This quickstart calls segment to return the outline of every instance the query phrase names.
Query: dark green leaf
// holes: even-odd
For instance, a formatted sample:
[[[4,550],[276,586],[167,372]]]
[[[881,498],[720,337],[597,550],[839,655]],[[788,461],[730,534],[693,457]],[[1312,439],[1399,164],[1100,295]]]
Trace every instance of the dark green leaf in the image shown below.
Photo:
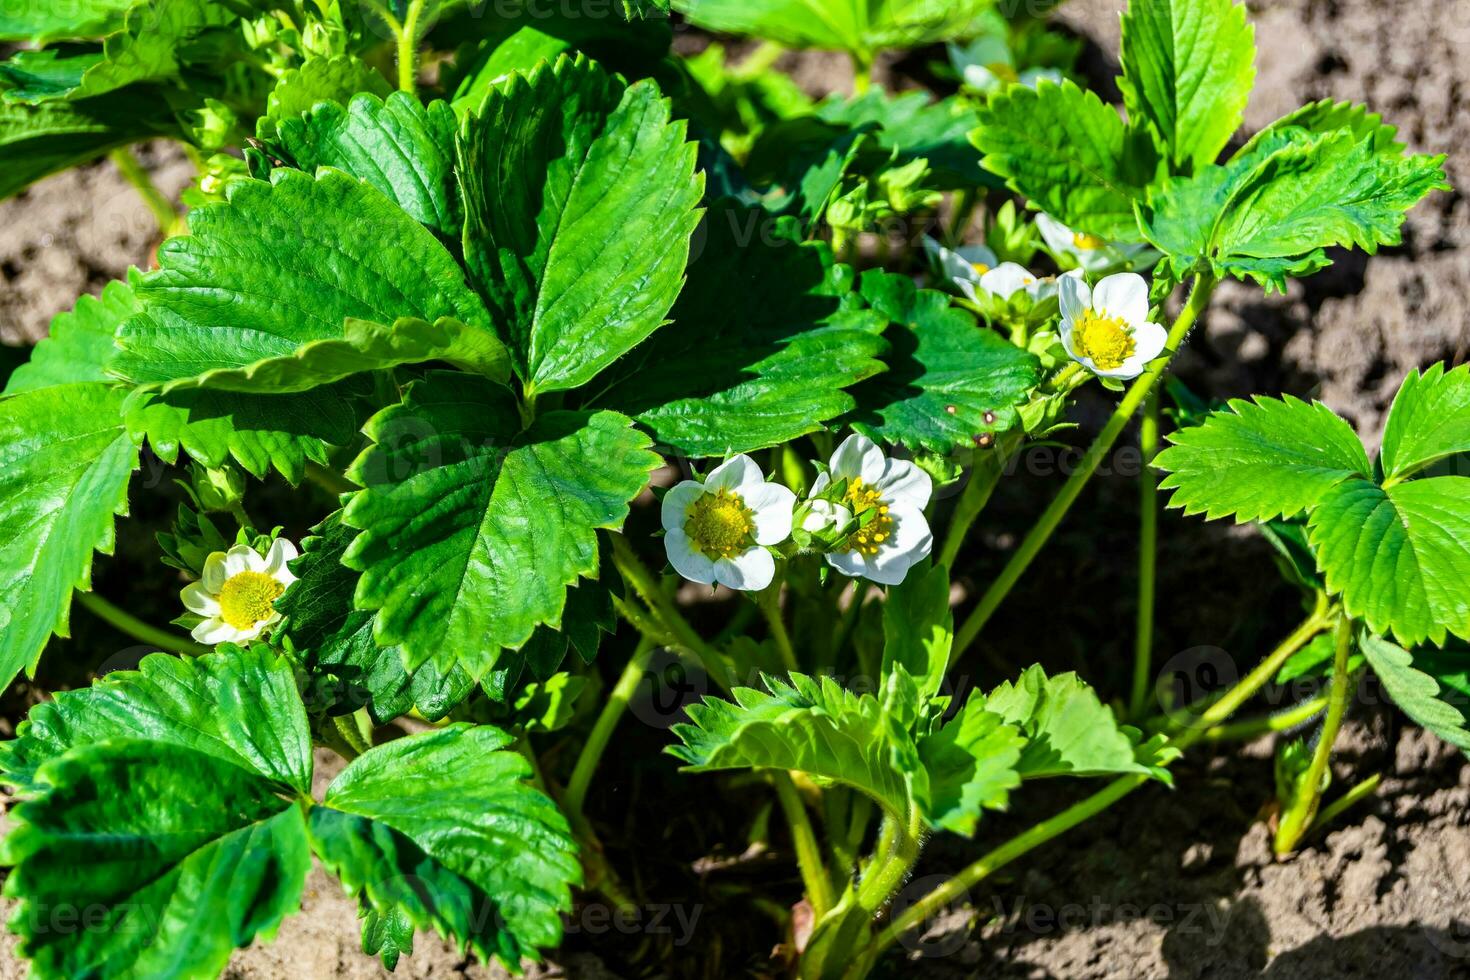
[[[107,284],[99,298],[85,296],[79,299],[74,310],[57,316],[51,323],[48,337],[38,343],[27,364],[15,370],[3,392],[9,394],[69,383],[111,381],[104,369],[115,353],[114,334],[122,322],[137,311],[133,288],[141,274],[131,269],[128,281],[114,281]]]
[[[1464,365],[1447,372],[1441,362],[1422,372],[1416,369],[1407,375],[1394,401],[1385,429],[1381,456],[1385,479],[1397,481],[1447,456],[1470,451],[1470,366]]]
[[[1359,644],[1366,658],[1399,708],[1414,721],[1449,743],[1470,752],[1470,724],[1464,711],[1451,702],[1456,692],[1452,687],[1447,691],[1436,677],[1422,669],[1415,656],[1402,648],[1378,636],[1364,634]]]

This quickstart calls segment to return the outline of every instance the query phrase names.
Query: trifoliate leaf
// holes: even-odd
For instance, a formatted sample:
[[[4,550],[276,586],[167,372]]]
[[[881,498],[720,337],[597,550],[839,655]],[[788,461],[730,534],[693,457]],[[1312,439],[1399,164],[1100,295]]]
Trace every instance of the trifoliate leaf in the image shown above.
[[[351,54],[328,57],[317,56],[306,59],[300,67],[287,70],[267,97],[267,110],[257,123],[257,135],[262,139],[274,139],[283,120],[295,119],[323,102],[347,103],[357,94],[364,93],[381,98],[387,98],[394,89],[382,75]]]
[[[1133,203],[1142,199],[1142,184],[1127,159],[1128,134],[1120,115],[1092,92],[1081,89],[1069,80],[1057,84],[1043,78],[1036,88],[1014,85],[993,96],[980,111],[980,126],[970,137],[984,155],[982,164],[1035,205],[1074,229],[1112,240],[1133,242],[1141,239]]]
[[[686,709],[692,723],[672,726],[682,743],[665,750],[686,763],[685,772],[703,772],[744,768],[800,771],[821,782],[843,784],[867,794],[892,814],[907,814],[913,800],[913,770],[899,765],[899,759],[913,756],[916,751],[907,733],[889,723],[877,698],[845,690],[829,677],[817,679],[793,673],[787,682],[769,676],[762,678],[770,693],[748,688],[736,688],[731,702],[713,697]]]
[[[438,371],[410,388],[403,404],[381,411],[364,429],[374,443],[352,466],[348,476],[364,488],[346,506],[344,522],[363,531],[348,550],[344,562],[363,573],[356,592],[356,607],[378,612],[374,633],[380,645],[401,645],[410,670],[433,658],[444,671],[458,661],[477,679],[494,666],[502,648],[520,648],[538,625],[560,623],[568,586],[598,571],[596,529],[619,528],[659,458],[648,450],[649,440],[615,412],[548,412],[523,431],[519,411],[509,390],[484,379]]]
[[[904,164],[919,158],[925,159],[930,167],[926,185],[940,189],[963,188],[994,181],[980,166],[967,136],[980,124],[976,111],[967,103],[954,97],[934,103],[925,92],[911,92],[889,97],[876,89],[850,100],[833,95],[815,107],[815,114],[823,121],[853,128],[876,127],[874,134],[879,145],[896,154],[895,164]]]
[[[823,423],[852,409],[856,401],[843,389],[882,370],[882,320],[875,313],[851,310],[852,276],[846,267],[833,265],[830,249],[824,244],[799,244],[783,236],[770,236],[763,211],[719,204],[706,215],[704,248],[690,270],[689,282],[674,309],[673,322],[606,375],[613,387],[592,402],[629,414],[652,433],[657,443],[687,456],[716,456],[771,447],[819,429]]]
[[[1119,725],[1111,710],[1100,702],[1096,692],[1071,672],[1048,678],[1040,666],[1030,667],[1016,683],[1005,682],[983,698],[984,710],[999,715],[1004,722],[1017,727],[1027,741],[1016,768],[1023,778],[1065,775],[1079,776],[1136,773],[1169,782],[1171,777],[1163,765],[1174,753],[1154,741],[1142,743],[1138,730]]]
[[[126,322],[117,334],[121,351],[110,368],[119,376],[136,383],[164,382],[291,355],[310,341],[341,338],[348,317],[390,324],[402,317],[432,322],[447,316],[476,327],[490,325],[483,303],[464,285],[461,267],[433,236],[376,189],[335,170],[323,170],[317,179],[294,169],[274,170],[271,182],[243,180],[231,184],[229,202],[195,209],[190,215],[190,235],[171,239],[159,249],[159,270],[144,277],[135,290],[143,312]]]
[[[921,0],[830,0],[817,9],[805,0],[674,0],[673,8],[699,27],[719,33],[746,34],[792,47],[810,47],[849,51],[871,61],[874,54],[888,48],[915,48],[941,41],[970,37],[982,32],[993,5],[989,0],[953,0],[936,4]]]
[[[1470,593],[1464,585],[1470,578],[1470,478],[1438,477],[1380,487],[1366,480],[1353,480],[1328,490],[1311,513],[1310,538],[1332,594],[1341,594],[1344,610],[1382,636],[1392,634],[1403,646],[1414,647],[1428,640],[1442,645],[1448,633],[1470,639]]]
[[[862,276],[862,295],[890,324],[884,335],[891,348],[884,358],[889,370],[859,385],[853,392],[859,405],[849,419],[854,427],[878,441],[944,453],[969,444],[981,434],[1005,431],[1019,422],[1018,407],[1026,402],[1041,376],[1038,359],[989,330],[980,328],[970,314],[952,305],[949,297],[934,290],[919,290],[907,276],[871,271]]]
[[[116,739],[82,745],[44,766],[38,775],[41,792],[10,812],[14,828],[5,841],[5,861],[12,866],[5,893],[20,900],[12,926],[21,936],[20,954],[30,959],[33,975],[43,978],[88,976],[177,978],[218,975],[236,948],[272,938],[282,919],[297,909],[311,864],[302,808],[261,775],[214,757],[172,743],[135,739]],[[57,913],[75,915],[87,928],[54,928]]]
[[[310,341],[288,355],[265,359],[242,367],[213,369],[194,377],[167,382],[161,390],[169,392],[200,388],[267,394],[303,392],[357,375],[414,363],[442,361],[501,383],[510,380],[509,353],[492,331],[445,318],[431,324],[419,319],[401,319],[390,325],[348,318],[343,325],[340,337]]]
[[[1203,424],[1178,431],[1169,437],[1173,444],[1158,456],[1154,465],[1169,474],[1159,486],[1175,491],[1169,506],[1182,508],[1187,515],[1204,512],[1209,520],[1233,515],[1238,523],[1295,516],[1314,506],[1332,488],[1349,480],[1370,480],[1374,471],[1358,438],[1349,425],[1320,403],[1308,404],[1289,396],[1284,399],[1231,400],[1230,411],[1215,412]]]
[[[124,394],[99,383],[63,384],[0,399],[0,678],[6,686],[22,669],[32,672],[52,633],[67,637],[72,590],[90,591],[92,552],[113,553],[115,515],[127,514],[127,486],[140,454],[121,424]]]
[[[918,751],[928,776],[929,795],[928,816],[933,825],[968,836],[973,836],[983,809],[1002,810],[1006,808],[1011,790],[1020,786],[1022,779],[1016,768],[1028,740],[998,715],[986,709],[984,697],[972,696],[958,714],[936,731],[918,739]]]
[[[128,91],[72,102],[53,101],[34,106],[0,102],[0,152],[6,164],[0,168],[0,200],[13,195],[33,182],[55,172],[96,159],[112,149],[152,137],[178,133],[178,125],[159,89],[136,87]]]
[[[695,176],[696,146],[685,141],[685,124],[671,120],[668,105],[651,81],[628,86],[585,59],[565,59],[512,78],[493,93],[460,133],[458,167],[466,205],[465,255],[523,378],[534,393],[578,388],[661,327],[680,290],[702,194],[702,178]]]
[[[441,672],[432,660],[409,673],[398,647],[379,647],[373,636],[374,614],[355,609],[352,602],[360,575],[340,561],[358,531],[342,524],[340,512],[329,517],[302,543],[302,555],[291,565],[297,580],[276,603],[284,618],[275,633],[291,649],[302,654],[307,672],[318,678],[340,709],[354,710],[365,705],[376,723],[384,724],[416,708],[429,721],[438,721],[472,692],[474,680],[459,666]]]
[[[99,678],[92,686],[58,693],[55,700],[34,706],[12,740],[0,744],[0,768],[5,782],[25,793],[44,790],[43,766],[75,749],[116,739],[139,740],[175,746],[257,774],[264,779],[308,794],[311,786],[312,745],[293,669],[289,662],[262,645],[248,650],[227,646],[216,652],[190,659],[156,653],[143,658],[136,671],[116,671]]]
[[[374,186],[446,242],[457,242],[462,235],[463,217],[454,169],[454,140],[458,122],[449,104],[435,100],[426,107],[407,93],[396,92],[383,99],[371,94],[354,95],[346,109],[336,102],[321,102],[303,114],[278,122],[279,143],[300,168],[310,173],[323,166],[335,167]]]
[[[1364,634],[1358,645],[1397,706],[1415,722],[1434,733],[1444,741],[1470,752],[1470,722],[1463,711],[1450,702],[1456,692],[1451,688],[1447,691],[1434,675],[1422,669],[1417,656],[1379,636]],[[1426,663],[1443,663],[1442,659],[1426,658]]]
[[[567,823],[552,801],[529,784],[531,765],[511,747],[512,737],[492,727],[457,725],[379,745],[353,761],[328,787],[323,804],[312,809],[309,819],[310,840],[319,859],[380,916],[403,917],[416,929],[434,931],[488,960],[493,954],[514,970],[523,958],[539,959],[539,949],[557,946],[562,936],[562,916],[571,910],[571,886],[582,883],[581,865]]]
[[[1187,172],[1214,163],[1241,123],[1254,78],[1255,36],[1244,5],[1230,0],[1164,0],[1130,4],[1122,19],[1121,60],[1124,73],[1119,83],[1130,118],[1147,121],[1159,136],[1164,153],[1176,170]]]
[[[59,315],[52,320],[48,336],[37,344],[28,362],[13,373],[3,391],[9,394],[69,383],[111,381],[104,369],[115,353],[114,334],[122,322],[138,310],[132,288],[141,274],[131,269],[128,281],[114,281],[107,284],[99,297],[85,296],[79,299],[74,310]]]
[[[1406,377],[1395,399],[1386,424],[1381,454],[1385,480],[1396,481],[1440,459],[1462,452],[1470,452],[1470,366],[1463,365],[1446,373],[1443,364],[1435,364],[1425,371],[1413,370]]]
[[[75,0],[65,3],[17,3],[0,6],[0,40],[29,42],[40,45],[59,40],[96,38],[112,33],[121,26],[123,15],[137,0]]]

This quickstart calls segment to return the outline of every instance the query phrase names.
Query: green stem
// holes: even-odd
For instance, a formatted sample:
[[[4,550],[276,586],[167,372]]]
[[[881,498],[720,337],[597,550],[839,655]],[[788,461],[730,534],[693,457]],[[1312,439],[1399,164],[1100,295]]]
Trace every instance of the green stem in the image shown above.
[[[579,812],[583,810],[587,791],[607,745],[628,704],[642,679],[655,647],[651,640],[644,638],[638,645],[613,688],[580,752],[564,794],[564,802],[567,808]]]
[[[306,477],[334,496],[358,491],[363,489],[335,470],[314,462],[308,462],[305,469]]]
[[[968,482],[957,503],[936,563],[951,569],[970,529],[991,498],[1009,458],[1019,447],[1024,437],[1021,433],[1011,433],[1002,437],[993,448],[979,455]]]
[[[1323,829],[1342,813],[1377,790],[1382,780],[1382,774],[1378,773],[1364,780],[1346,792],[1341,797],[1322,809],[1307,831],[1303,834],[1304,838],[1312,835]]]
[[[1157,479],[1151,465],[1159,447],[1161,404],[1159,392],[1155,387],[1146,400],[1140,431],[1141,468],[1139,476],[1140,532],[1138,584],[1133,682],[1129,718],[1140,719],[1147,709],[1152,666],[1152,653],[1155,613],[1158,525]]]
[[[851,58],[853,66],[854,88],[854,94],[860,96],[866,94],[872,87],[873,64],[871,60],[857,53],[852,53]]]
[[[787,771],[773,771],[771,776],[781,806],[790,829],[801,875],[815,918],[819,921],[833,905],[833,895],[830,879],[823,864],[821,853],[806,807]]]
[[[903,821],[892,813],[885,814],[883,828],[874,858],[858,887],[857,903],[870,913],[876,913],[901,885],[919,856],[922,844],[923,820],[918,808],[913,808]]]
[[[121,632],[144,644],[156,647],[160,650],[183,655],[198,656],[209,652],[208,648],[147,623],[114,605],[94,592],[76,592],[77,603]]]
[[[972,220],[979,199],[976,189],[967,186],[954,195],[951,220],[947,233],[947,244],[962,244],[964,235]]]
[[[938,911],[997,870],[1109,807],[1145,783],[1148,776],[1131,775],[1114,780],[1101,790],[1064,811],[1002,844],[923,897],[886,927],[859,956],[846,976],[853,979],[864,977],[881,952],[907,932],[925,922]],[[1237,707],[1259,691],[1290,657],[1322,629],[1335,613],[1320,602],[1308,618],[1233,689],[1202,716],[1203,725],[1183,734],[1172,743],[1183,751],[1198,742],[1206,732],[1226,719]]]
[[[1332,676],[1326,717],[1299,795],[1280,819],[1274,843],[1275,854],[1282,856],[1294,850],[1317,814],[1334,744],[1348,705],[1352,683],[1348,663],[1352,637],[1352,620],[1344,615],[1337,624]]]
[[[110,152],[109,157],[126,181],[132,186],[155,217],[161,233],[166,237],[172,235],[179,220],[179,216],[173,205],[154,183],[147,171],[128,147],[120,147]]]
[[[1217,726],[1205,731],[1204,740],[1219,742],[1232,741],[1247,741],[1262,735],[1289,730],[1310,721],[1322,713],[1329,701],[1323,696],[1308,700],[1278,713],[1261,718],[1230,724]]]
[[[840,656],[842,650],[851,637],[860,619],[862,607],[872,583],[865,579],[859,579],[854,581],[848,607],[842,614],[833,650],[834,655]]]
[[[400,29],[397,33],[397,54],[398,84],[401,91],[411,94],[417,94],[417,50],[419,39],[419,30],[418,23],[425,5],[425,0],[411,0]]]
[[[736,66],[729,68],[730,74],[736,78],[746,80],[757,78],[765,74],[786,51],[782,45],[769,41],[762,43]]]
[[[768,624],[784,666],[788,672],[798,672],[799,666],[792,641],[784,621],[780,600],[781,582],[777,582],[755,594],[755,601]]]
[[[703,640],[678,610],[653,574],[641,560],[622,534],[612,533],[611,537],[613,563],[624,579],[640,596],[650,609],[654,616],[672,637],[677,645],[698,659],[706,672],[727,692],[735,686],[736,679],[724,657]]]
[[[1130,387],[1114,412],[1058,495],[1044,512],[958,631],[951,662],[955,661],[974,641],[983,627],[1053,534],[1129,421],[1155,386],[1208,303],[1216,281],[1206,274],[1196,278],[1186,305],[1170,331],[1167,343],[1169,354],[1156,360]]]

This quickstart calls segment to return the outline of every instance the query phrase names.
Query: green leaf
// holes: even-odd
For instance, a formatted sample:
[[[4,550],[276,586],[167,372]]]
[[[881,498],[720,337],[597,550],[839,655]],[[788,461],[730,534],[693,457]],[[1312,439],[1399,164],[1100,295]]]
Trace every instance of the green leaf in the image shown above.
[[[983,809],[1002,810],[1008,805],[1010,791],[1020,786],[1022,779],[1016,769],[1028,740],[998,715],[985,709],[985,698],[975,695],[969,700],[956,716],[933,733],[919,738],[918,751],[928,776],[929,791],[928,818],[933,825],[968,836],[973,836]]]
[[[7,102],[35,104],[52,99],[65,97],[79,87],[87,70],[101,61],[103,56],[99,50],[74,54],[63,54],[54,49],[36,51],[26,50],[18,52],[0,64],[0,98]]]
[[[381,74],[351,54],[329,57],[317,56],[306,59],[300,67],[287,70],[281,77],[267,98],[267,110],[257,123],[257,135],[264,140],[275,139],[281,121],[295,119],[324,102],[346,104],[359,92],[386,99],[394,90]]]
[[[881,675],[888,678],[896,665],[905,670],[916,682],[920,708],[939,693],[944,683],[953,640],[953,616],[950,606],[950,583],[948,570],[942,566],[925,569],[921,567],[911,571],[901,585],[890,587],[883,608],[883,628],[884,642]]]
[[[316,855],[380,916],[401,916],[419,930],[433,930],[475,950],[484,960],[496,955],[513,970],[523,958],[539,959],[538,949],[557,946],[562,936],[562,916],[571,910],[571,886],[582,883],[581,867],[568,825],[551,800],[529,784],[531,765],[511,747],[512,737],[492,727],[455,725],[380,745],[354,760],[328,787],[323,804],[310,812],[309,832]]]
[[[113,740],[135,740],[176,747],[258,775],[261,779],[308,794],[311,788],[312,744],[293,669],[287,661],[263,645],[247,650],[226,645],[218,651],[191,659],[155,653],[143,658],[136,671],[116,671],[99,678],[92,686],[58,693],[53,701],[34,706],[12,740],[0,744],[0,768],[6,783],[26,792],[44,792],[44,766],[76,749]]]
[[[49,102],[34,106],[0,102],[0,153],[6,164],[0,171],[0,200],[13,195],[33,182],[58,171],[96,159],[114,148],[156,136],[177,135],[178,125],[159,90],[144,87],[75,102]]]
[[[1161,751],[1157,742],[1142,743],[1138,730],[1119,725],[1111,710],[1100,702],[1096,692],[1071,672],[1048,678],[1040,666],[1032,666],[1014,683],[1006,682],[984,697],[982,707],[1018,728],[1027,741],[1016,768],[1023,778],[1065,775],[1085,776],[1136,773],[1169,782],[1171,777],[1162,765],[1176,753],[1171,750]]]
[[[1470,578],[1470,478],[1440,477],[1381,487],[1365,480],[1353,480],[1329,490],[1311,513],[1310,538],[1331,593],[1340,594],[1347,613],[1381,635],[1391,634],[1409,648],[1428,640],[1442,645],[1447,633],[1470,639],[1470,593],[1464,586]]]
[[[648,440],[618,413],[557,411],[543,414],[524,432],[513,394],[488,380],[441,371],[410,387],[403,404],[383,410],[364,429],[374,443],[352,466],[348,476],[366,489],[353,496],[344,513],[344,522],[363,531],[348,550],[344,562],[363,573],[356,592],[357,608],[378,611],[374,634],[380,645],[401,645],[410,670],[432,659],[444,670],[459,661],[477,680],[495,665],[501,647],[520,648],[538,625],[560,623],[568,585],[598,572],[596,528],[619,528],[659,458],[647,450]]]
[[[1130,4],[1122,19],[1121,57],[1123,72],[1120,84],[1130,119],[1145,120],[1154,128],[1174,169],[1187,172],[1214,163],[1243,120],[1244,110],[1254,82],[1254,29],[1248,21],[1246,7],[1231,0],[1165,0]]]
[[[159,270],[144,277],[135,290],[143,312],[123,324],[117,337],[121,351],[110,369],[120,377],[139,384],[164,382],[292,355],[310,341],[341,338],[348,317],[390,324],[403,317],[432,322],[447,316],[473,326],[488,326],[488,316],[478,298],[464,285],[461,268],[431,233],[372,187],[335,170],[323,170],[318,178],[290,169],[273,171],[271,182],[243,180],[232,183],[228,202],[195,209],[190,215],[190,235],[171,239],[159,249]]]
[[[123,19],[123,29],[106,37],[103,46],[103,58],[85,71],[78,86],[66,95],[70,100],[106,94],[140,82],[169,81],[177,79],[187,66],[196,62],[218,62],[222,40],[228,35],[238,35],[240,17],[224,4],[208,0],[152,0],[131,5]]]
[[[980,111],[980,126],[970,137],[983,154],[982,166],[1006,180],[1009,187],[1070,227],[1108,239],[1133,242],[1141,238],[1134,212],[1134,202],[1142,200],[1142,187],[1132,173],[1127,158],[1128,135],[1121,117],[1094,93],[1079,88],[1069,80],[1059,85],[1043,79],[1035,89],[1017,84],[999,92]]]
[[[1372,479],[1373,470],[1362,445],[1349,425],[1320,403],[1308,404],[1289,396],[1284,399],[1231,400],[1230,410],[1213,413],[1203,424],[1178,431],[1169,436],[1173,444],[1158,456],[1154,465],[1169,474],[1159,486],[1174,491],[1170,504],[1189,514],[1204,512],[1209,520],[1233,515],[1238,523],[1296,516],[1314,506],[1329,490],[1347,481]]]
[[[1395,482],[1441,459],[1459,453],[1470,452],[1470,366],[1463,365],[1447,372],[1441,362],[1421,373],[1417,368],[1407,375],[1395,399],[1386,424],[1381,454],[1385,480]]]
[[[374,186],[446,242],[458,242],[464,222],[454,170],[454,140],[458,122],[449,104],[438,100],[425,107],[409,94],[396,92],[383,99],[366,93],[353,96],[346,109],[334,102],[321,102],[301,115],[281,119],[278,125],[280,145],[298,166],[309,173],[323,166],[335,167]]]
[[[1466,751],[1470,751],[1470,726],[1464,712],[1446,699],[1454,690],[1446,691],[1433,675],[1420,668],[1413,654],[1379,636],[1363,634],[1358,645],[1394,702],[1410,718],[1445,741]]]
[[[843,784],[867,794],[892,814],[906,816],[913,802],[913,769],[899,763],[916,751],[906,732],[889,723],[877,697],[843,690],[833,679],[791,674],[788,683],[770,676],[762,678],[770,694],[750,688],[735,688],[732,702],[710,697],[686,710],[692,723],[672,726],[682,744],[665,749],[686,764],[685,771],[702,772],[745,768],[801,771],[821,783]]]
[[[127,514],[127,485],[138,462],[138,449],[123,429],[121,411],[124,395],[100,383],[64,384],[0,399],[0,678],[6,686],[20,670],[33,671],[52,632],[67,637],[72,590],[90,591],[92,552],[111,553],[114,545],[114,516]]]
[[[396,647],[380,647],[373,637],[374,614],[354,609],[353,598],[360,575],[340,562],[358,531],[342,524],[340,512],[329,516],[302,544],[302,555],[290,567],[298,577],[276,604],[284,618],[275,633],[290,649],[302,653],[307,672],[320,678],[336,703],[352,710],[366,705],[376,724],[386,724],[415,708],[430,721],[437,721],[467,697],[475,685],[468,673],[456,666],[442,673],[431,660],[410,673],[404,666],[402,652]]]
[[[1256,134],[1235,154],[1234,161],[1256,156],[1263,146],[1279,145],[1285,139],[1305,142],[1308,138],[1347,130],[1357,142],[1372,137],[1376,153],[1399,157],[1407,147],[1396,140],[1397,128],[1382,121],[1382,117],[1361,104],[1327,99],[1305,105],[1281,118]]]
[[[784,236],[767,234],[768,217],[758,210],[720,203],[712,208],[705,219],[705,244],[672,316],[674,321],[606,375],[613,386],[593,402],[633,416],[661,445],[687,456],[718,456],[774,446],[818,429],[857,404],[845,388],[882,370],[882,319],[870,311],[853,311],[851,270],[834,264],[826,244],[799,244]]]
[[[807,0],[674,0],[673,8],[697,26],[718,33],[747,34],[788,46],[842,50],[857,54],[870,63],[874,54],[887,48],[916,48],[937,42],[981,34],[993,5],[991,0],[950,0],[941,4],[920,0],[831,0],[816,5]]]
[[[927,160],[930,170],[926,184],[941,189],[962,189],[993,180],[980,166],[967,136],[981,123],[973,107],[960,99],[950,98],[935,102],[924,92],[911,92],[889,97],[875,88],[864,95],[849,100],[833,95],[815,107],[815,114],[823,121],[852,128],[875,127],[875,137],[882,147],[897,154],[894,165],[902,165],[919,158]]]
[[[360,421],[353,402],[371,390],[359,378],[305,392],[279,395],[241,393],[200,389],[161,393],[140,389],[131,393],[123,404],[124,422],[135,442],[146,438],[153,451],[167,463],[174,464],[181,449],[197,462],[215,469],[232,459],[259,480],[273,467],[294,485],[300,483],[308,461],[325,465],[329,462],[327,447],[345,445],[354,439]]]
[[[290,355],[265,359],[242,367],[212,369],[198,376],[167,382],[161,390],[168,392],[198,388],[270,394],[303,392],[357,375],[425,361],[443,361],[503,384],[510,379],[509,354],[493,332],[445,318],[431,324],[419,319],[401,319],[390,325],[349,318],[344,322],[341,338],[308,341]]]
[[[627,86],[588,61],[564,58],[524,76],[517,74],[490,95],[478,116],[467,121],[459,142],[459,170],[466,206],[465,255],[508,342],[520,375],[535,392],[572,389],[585,383],[660,327],[679,293],[702,193],[702,178],[695,175],[696,146],[685,142],[685,123],[671,121],[668,107],[651,81]]]
[[[362,934],[362,951],[371,956],[379,956],[385,968],[390,972],[394,971],[401,955],[413,953],[414,926],[406,913],[397,908],[385,914],[379,914],[368,904],[360,913],[363,919]]]
[[[48,336],[37,344],[28,362],[13,373],[4,389],[6,395],[69,383],[111,381],[104,369],[115,353],[113,335],[122,322],[137,311],[133,288],[141,274],[130,269],[128,281],[114,281],[107,284],[99,297],[85,296],[79,299],[74,310],[59,315],[52,320]]]
[[[147,978],[214,976],[223,970],[233,950],[272,937],[283,918],[298,908],[310,862],[302,808],[258,774],[176,744],[133,739],[115,739],[78,746],[40,769],[41,792],[10,812],[14,828],[5,841],[5,862],[13,866],[4,890],[20,901],[11,925],[21,936],[21,951],[38,977],[98,976]],[[52,923],[85,923],[86,928],[56,928]]]
[[[853,390],[859,406],[849,420],[853,426],[878,441],[942,453],[972,445],[980,434],[1007,431],[1019,422],[1018,408],[1026,402],[1041,377],[1038,359],[991,331],[979,328],[971,315],[952,305],[949,296],[933,290],[919,290],[909,277],[873,270],[863,275],[862,295],[890,324],[884,335],[891,348],[885,358],[889,369]]]
[[[124,14],[137,0],[73,0],[63,3],[18,2],[0,5],[0,41],[23,41],[41,45],[60,40],[94,38],[110,34],[121,26]]]

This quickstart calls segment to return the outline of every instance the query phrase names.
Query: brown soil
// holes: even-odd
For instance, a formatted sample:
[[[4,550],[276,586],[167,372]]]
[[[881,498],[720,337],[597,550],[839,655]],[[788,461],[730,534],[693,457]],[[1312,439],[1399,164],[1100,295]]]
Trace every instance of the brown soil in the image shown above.
[[[1461,758],[1369,698],[1354,709],[1337,768],[1336,787],[1382,770],[1384,787],[1288,862],[1270,856],[1271,744],[1216,756],[1198,753],[1179,766],[1177,790],[1149,787],[1078,830],[1010,867],[884,967],[892,976],[1151,980],[1265,976],[1281,980],[1470,977],[1470,771]],[[1215,397],[1284,392],[1321,398],[1375,436],[1403,373],[1438,360],[1463,361],[1470,341],[1470,204],[1452,192],[1435,196],[1411,214],[1403,245],[1371,259],[1355,254],[1281,298],[1227,283],[1181,364],[1181,375],[1197,392]],[[1257,128],[1304,101],[1326,97],[1366,101],[1402,126],[1401,135],[1416,150],[1448,153],[1452,181],[1470,174],[1470,19],[1436,1],[1293,0],[1251,4],[1260,49],[1258,82],[1247,125]],[[1132,613],[1134,483],[1122,466],[1100,479],[988,632],[975,679],[988,684],[1036,656],[1036,622],[1051,626],[1040,655],[1052,667],[1078,670],[1108,691],[1125,688]],[[52,179],[0,208],[0,338],[11,343],[41,336],[51,315],[150,257],[153,220],[108,163]],[[691,944],[710,977],[758,972],[779,935],[767,926],[729,923],[753,913],[719,904],[687,869],[708,850],[712,782],[679,781],[655,752],[665,737],[651,726],[629,726],[628,741],[592,796],[611,858],[626,871],[634,858],[685,873],[663,877],[664,901],[711,904]],[[1267,550],[1248,532],[1169,517],[1164,520],[1159,661],[1222,655],[1233,670],[1245,667],[1297,618],[1295,598],[1275,580]],[[309,880],[302,912],[284,923],[274,943],[238,952],[226,976],[272,978],[384,976],[376,961],[358,951],[356,908],[320,870]],[[978,841],[936,837],[907,891],[916,896],[1014,831],[1067,805],[1088,788],[1061,784],[1027,790],[1011,814],[983,825]],[[986,520],[970,582],[992,575],[1059,477],[1035,469],[1005,484]],[[1085,66],[1100,86],[1115,72],[1118,0],[1072,0],[1059,19],[1092,41]],[[502,976],[469,961],[437,936],[419,936],[397,977]],[[596,936],[574,937],[547,976],[609,978]],[[803,55],[789,66],[814,93],[847,88],[843,58]],[[181,187],[188,169],[176,155],[157,150],[146,155],[167,191]],[[8,936],[0,948],[0,978],[22,975]],[[694,975],[678,966],[663,975]]]

